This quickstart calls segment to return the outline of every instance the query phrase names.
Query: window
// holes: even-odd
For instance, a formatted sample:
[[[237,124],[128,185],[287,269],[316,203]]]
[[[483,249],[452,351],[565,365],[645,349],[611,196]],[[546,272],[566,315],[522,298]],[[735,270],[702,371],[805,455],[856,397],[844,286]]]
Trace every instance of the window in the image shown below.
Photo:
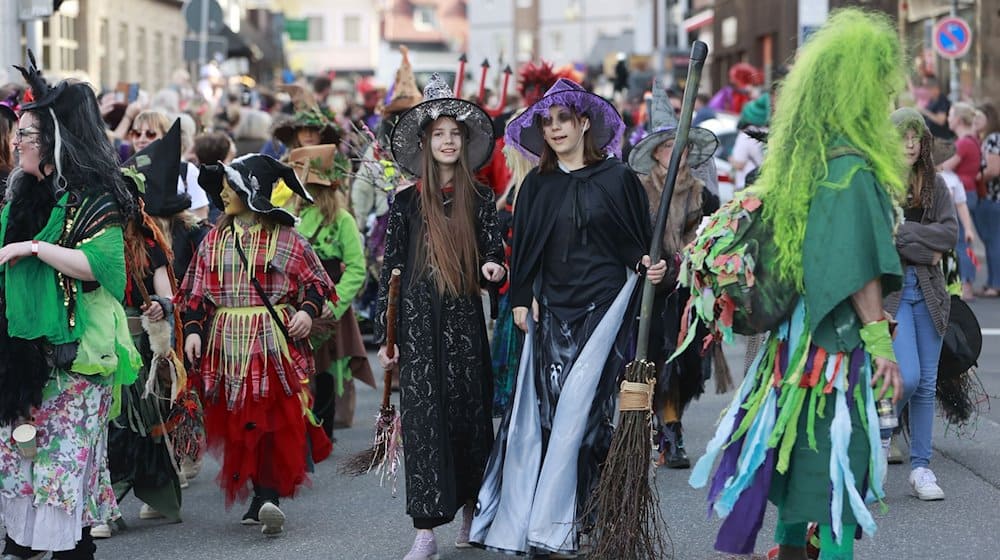
[[[523,61],[530,61],[534,56],[534,35],[529,31],[518,31],[517,42],[518,60]]]
[[[308,30],[307,33],[308,41],[313,42],[318,42],[323,41],[324,34],[323,31],[323,16],[308,16],[307,21]]]
[[[145,28],[140,27],[137,31],[136,36],[136,56],[137,72],[134,79],[127,80],[148,84],[149,62],[147,56],[148,50],[147,45],[146,32]]]
[[[125,23],[119,23],[117,42],[118,62],[118,72],[117,81],[127,81],[129,74],[129,64],[128,55],[131,50],[129,43],[128,25]]]
[[[110,32],[107,18],[101,18],[99,22],[99,46],[100,76],[101,84],[107,85],[111,84],[110,57]]]
[[[153,88],[158,89],[162,87],[166,80],[164,75],[167,70],[167,67],[164,54],[163,33],[157,30],[153,35],[153,74]]]
[[[344,17],[343,24],[343,40],[345,44],[357,44],[361,43],[361,17],[358,15],[348,15]]]
[[[430,31],[438,28],[435,10],[436,6],[415,6],[413,17],[414,28],[421,31]]]

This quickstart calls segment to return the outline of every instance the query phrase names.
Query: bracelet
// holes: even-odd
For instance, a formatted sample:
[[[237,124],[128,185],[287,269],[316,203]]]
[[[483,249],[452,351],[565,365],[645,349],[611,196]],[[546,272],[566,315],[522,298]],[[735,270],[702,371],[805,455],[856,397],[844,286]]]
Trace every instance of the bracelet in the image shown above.
[[[39,253],[40,245],[39,241],[37,240],[32,240],[31,243],[31,251],[32,255],[37,257]]]

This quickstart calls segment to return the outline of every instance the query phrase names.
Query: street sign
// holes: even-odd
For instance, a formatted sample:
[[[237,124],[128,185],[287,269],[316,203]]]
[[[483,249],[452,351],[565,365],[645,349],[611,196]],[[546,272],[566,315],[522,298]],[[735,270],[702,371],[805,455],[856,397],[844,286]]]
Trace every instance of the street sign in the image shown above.
[[[228,41],[223,37],[210,35],[206,42],[206,54],[208,59],[216,58],[216,54],[221,54],[222,59],[226,57],[228,49]],[[184,60],[190,62],[199,61],[200,55],[200,41],[196,39],[184,39],[183,54]]]
[[[934,26],[933,35],[935,49],[940,56],[950,59],[962,58],[969,50],[972,40],[972,34],[970,26],[964,19],[956,17],[945,17]]]
[[[200,34],[202,27],[202,18],[206,11],[205,3],[208,3],[207,10],[208,34],[219,34],[224,26],[224,16],[223,11],[219,4],[214,0],[189,0],[185,5],[183,9],[183,14],[190,30]]]
[[[26,21],[50,17],[54,12],[55,5],[53,0],[20,0],[19,7],[19,20]]]

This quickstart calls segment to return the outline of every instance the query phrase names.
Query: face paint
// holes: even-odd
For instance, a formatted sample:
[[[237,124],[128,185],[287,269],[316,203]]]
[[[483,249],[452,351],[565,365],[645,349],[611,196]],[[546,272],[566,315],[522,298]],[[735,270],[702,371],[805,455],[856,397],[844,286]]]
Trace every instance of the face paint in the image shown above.
[[[223,177],[223,188],[221,195],[224,205],[224,213],[229,216],[238,216],[246,214],[250,211],[242,199],[230,185],[228,179]]]

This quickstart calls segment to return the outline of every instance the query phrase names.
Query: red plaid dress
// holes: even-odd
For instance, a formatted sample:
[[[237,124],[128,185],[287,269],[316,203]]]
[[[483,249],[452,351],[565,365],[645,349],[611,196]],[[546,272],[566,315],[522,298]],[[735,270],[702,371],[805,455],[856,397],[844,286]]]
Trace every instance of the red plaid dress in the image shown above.
[[[309,421],[309,381],[316,371],[308,338],[287,341],[249,279],[253,273],[286,326],[296,311],[312,308],[313,316],[320,314],[315,302],[306,299],[307,293],[320,294],[323,299],[337,300],[332,283],[308,242],[291,227],[279,226],[269,230],[259,224],[249,228],[215,228],[205,237],[183,281],[180,297],[185,309],[202,317],[202,357],[192,370],[204,398],[208,447],[222,457],[223,469],[218,481],[226,489],[227,506],[248,496],[251,482],[276,491],[282,496],[292,496],[299,484],[306,482],[306,450],[308,436],[314,461],[321,461],[333,448],[323,432]],[[235,248],[238,239],[253,270],[247,270]]]

